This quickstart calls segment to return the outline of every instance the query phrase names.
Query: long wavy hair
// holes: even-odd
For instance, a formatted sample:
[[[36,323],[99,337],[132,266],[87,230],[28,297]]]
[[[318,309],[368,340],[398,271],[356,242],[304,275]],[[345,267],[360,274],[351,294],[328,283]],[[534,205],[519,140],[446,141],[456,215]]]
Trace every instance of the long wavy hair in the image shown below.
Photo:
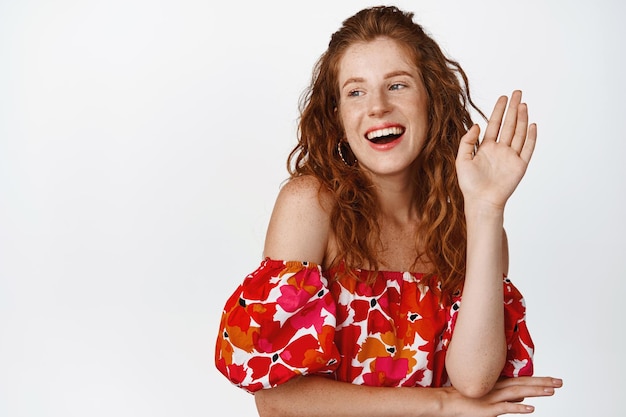
[[[381,268],[376,256],[380,249],[379,207],[374,187],[357,165],[349,167],[338,153],[338,143],[346,136],[336,107],[340,106],[338,72],[340,62],[347,48],[358,42],[367,42],[382,37],[393,39],[409,53],[420,72],[428,95],[429,124],[426,142],[414,166],[415,204],[420,217],[415,239],[416,251],[415,264],[422,262],[430,265],[425,278],[431,284],[440,284],[442,294],[450,295],[462,287],[466,266],[466,229],[463,198],[456,175],[455,160],[461,137],[473,125],[468,105],[484,116],[471,100],[467,77],[458,63],[446,57],[438,45],[413,19],[413,13],[402,11],[395,7],[380,6],[362,10],[344,21],[342,27],[332,35],[328,48],[316,63],[310,85],[301,96],[297,146],[290,153],[287,164],[291,177],[314,175],[334,198],[330,221],[337,243],[336,258],[330,261],[331,268],[343,262],[348,271],[366,266],[374,272]]]

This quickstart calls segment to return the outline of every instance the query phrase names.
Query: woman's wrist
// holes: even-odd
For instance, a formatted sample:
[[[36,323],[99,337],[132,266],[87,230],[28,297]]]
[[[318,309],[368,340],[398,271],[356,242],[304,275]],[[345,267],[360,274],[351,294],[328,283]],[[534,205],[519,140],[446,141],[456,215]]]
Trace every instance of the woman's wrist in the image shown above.
[[[503,222],[504,214],[504,206],[497,205],[486,201],[466,201],[464,208],[465,217],[467,222],[482,220]]]

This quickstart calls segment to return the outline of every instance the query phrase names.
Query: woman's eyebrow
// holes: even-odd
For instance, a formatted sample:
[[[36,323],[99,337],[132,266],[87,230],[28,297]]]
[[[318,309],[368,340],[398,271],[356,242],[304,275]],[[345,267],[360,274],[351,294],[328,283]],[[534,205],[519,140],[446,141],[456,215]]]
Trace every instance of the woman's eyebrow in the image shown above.
[[[415,78],[413,73],[412,75],[409,71],[401,70],[397,70],[399,71],[394,71],[389,73],[384,76],[384,79],[389,79],[398,76],[407,76],[413,78]],[[347,85],[353,83],[360,83],[365,81],[365,78],[361,77],[352,77],[348,79],[343,83],[342,88],[343,88]]]
[[[414,74],[404,70],[397,70],[399,71],[394,71],[390,73],[389,73],[383,78],[387,79],[392,78],[398,76],[407,76],[413,78],[414,78]]]
[[[365,81],[365,79],[361,77],[353,77],[348,79],[343,83],[342,88],[343,88],[347,85],[353,83],[360,83]]]

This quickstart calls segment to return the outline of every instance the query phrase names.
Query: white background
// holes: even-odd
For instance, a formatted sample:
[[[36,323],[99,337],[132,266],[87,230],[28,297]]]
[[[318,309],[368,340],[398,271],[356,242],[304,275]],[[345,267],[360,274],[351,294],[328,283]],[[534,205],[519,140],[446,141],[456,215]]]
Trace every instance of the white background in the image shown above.
[[[90,416],[255,416],[253,397],[230,385],[213,366],[214,344],[222,305],[236,286],[260,262],[265,229],[280,183],[286,178],[285,159],[295,141],[298,98],[310,79],[312,66],[343,19],[373,2],[326,0],[291,2],[161,0],[62,1],[0,0],[0,417]],[[536,374],[563,377],[565,385],[554,398],[533,400],[537,416],[623,416],[626,366],[621,345],[625,327],[622,316],[626,275],[625,128],[624,3],[617,0],[571,1],[415,1],[395,3],[416,13],[416,18],[467,71],[476,101],[488,113],[497,97],[521,87],[539,129],[539,142],[529,171],[509,205],[506,220],[511,249],[511,277],[527,298],[529,324],[536,344]]]

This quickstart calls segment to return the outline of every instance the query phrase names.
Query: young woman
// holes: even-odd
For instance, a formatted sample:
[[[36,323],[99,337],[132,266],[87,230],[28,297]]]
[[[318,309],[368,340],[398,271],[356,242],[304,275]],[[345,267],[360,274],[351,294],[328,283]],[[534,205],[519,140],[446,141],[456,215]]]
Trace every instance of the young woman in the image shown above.
[[[216,366],[230,381],[253,394],[261,416],[493,416],[505,413],[530,413],[534,408],[521,402],[523,398],[551,395],[561,384],[560,379],[532,376],[533,343],[526,326],[524,299],[508,278],[508,252],[503,223],[504,206],[524,174],[534,149],[537,127],[528,123],[528,113],[519,90],[498,99],[479,147],[479,127],[472,122],[468,108],[473,106],[464,72],[458,64],[444,56],[437,44],[412,20],[413,16],[394,7],[375,7],[361,11],[345,21],[316,65],[312,84],[302,102],[298,144],[289,157],[291,178],[281,189],[267,230],[263,261],[226,302],[216,346]]]

